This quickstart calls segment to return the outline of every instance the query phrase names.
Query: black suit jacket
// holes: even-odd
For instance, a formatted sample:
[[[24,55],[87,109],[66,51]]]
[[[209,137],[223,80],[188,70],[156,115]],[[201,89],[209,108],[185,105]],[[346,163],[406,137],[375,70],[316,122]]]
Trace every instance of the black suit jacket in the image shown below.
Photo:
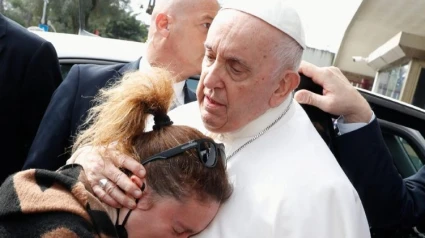
[[[369,223],[374,228],[406,228],[414,226],[424,222],[425,216],[425,169],[423,168],[414,175],[403,180],[395,167],[390,153],[382,136],[379,124],[376,119],[372,123],[358,130],[343,135],[337,138],[336,144],[340,155],[340,164],[350,180],[358,192],[364,206]]]
[[[49,103],[51,96],[62,80],[56,52],[52,44],[48,42],[14,22],[0,14],[0,123],[1,127],[0,148],[0,156],[3,165],[0,168],[0,184],[10,174],[20,170],[23,165],[29,149],[37,131],[38,126]]]
[[[55,92],[32,145],[24,169],[35,168],[54,170],[65,164],[70,155],[70,148],[78,128],[87,116],[87,112],[93,105],[92,100],[99,90],[107,85],[115,82],[122,77],[125,72],[138,70],[140,60],[126,64],[106,65],[76,65],[72,67],[67,77]],[[185,103],[191,102],[196,100],[196,95],[185,85],[184,89],[185,99]]]

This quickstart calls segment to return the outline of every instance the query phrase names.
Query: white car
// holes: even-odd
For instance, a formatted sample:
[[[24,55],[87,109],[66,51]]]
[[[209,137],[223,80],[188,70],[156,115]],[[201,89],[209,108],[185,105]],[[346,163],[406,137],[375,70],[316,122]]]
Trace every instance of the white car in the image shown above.
[[[126,63],[134,61],[143,56],[146,49],[145,44],[140,42],[129,41],[113,39],[98,37],[79,35],[36,31],[30,30],[32,32],[52,43],[57,52],[61,68],[63,78],[65,78],[73,64],[107,64]]]

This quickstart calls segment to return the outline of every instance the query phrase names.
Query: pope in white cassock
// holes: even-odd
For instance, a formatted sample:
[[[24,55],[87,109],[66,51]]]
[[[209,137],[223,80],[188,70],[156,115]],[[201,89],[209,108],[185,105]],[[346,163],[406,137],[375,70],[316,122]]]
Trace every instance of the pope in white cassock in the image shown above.
[[[297,102],[293,101],[292,92],[299,84],[299,76],[297,72],[305,45],[303,30],[297,13],[282,0],[273,0],[262,2],[226,0],[225,4],[216,17],[211,26],[205,43],[206,55],[203,62],[202,72],[197,92],[198,101],[178,108],[170,113],[171,119],[177,124],[195,127],[225,144],[226,148],[228,174],[234,186],[234,192],[229,200],[220,209],[216,217],[206,230],[196,237],[223,238],[259,238],[264,237],[309,238],[313,237],[330,238],[359,238],[370,237],[369,228],[362,205],[357,193],[303,110]]]

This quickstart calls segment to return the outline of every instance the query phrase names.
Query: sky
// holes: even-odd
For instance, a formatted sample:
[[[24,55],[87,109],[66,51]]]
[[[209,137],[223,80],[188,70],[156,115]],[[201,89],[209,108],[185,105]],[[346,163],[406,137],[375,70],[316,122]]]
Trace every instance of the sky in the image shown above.
[[[306,39],[306,43],[308,47],[325,50],[336,53],[344,35],[345,31],[362,0],[292,0],[293,6],[297,9],[304,27]],[[140,12],[139,19],[148,23],[151,17],[144,12],[150,0],[132,0],[131,5],[136,12]],[[144,5],[144,10],[136,9],[142,4]],[[266,2],[266,0],[261,0],[258,2]],[[227,0],[221,0],[222,3]],[[255,0],[246,0],[250,2]]]

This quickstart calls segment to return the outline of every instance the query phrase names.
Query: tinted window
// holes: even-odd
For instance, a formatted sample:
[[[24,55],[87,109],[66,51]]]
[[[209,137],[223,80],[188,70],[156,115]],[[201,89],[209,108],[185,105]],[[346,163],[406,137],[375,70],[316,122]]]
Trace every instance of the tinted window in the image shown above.
[[[418,81],[412,104],[418,107],[425,109],[425,96],[424,92],[425,88],[425,68],[422,68]]]
[[[188,88],[194,92],[196,92],[197,84],[198,86],[199,81],[195,79],[188,79],[187,82]]]
[[[62,79],[65,79],[68,74],[70,70],[73,65],[74,64],[61,64],[60,67],[61,72],[62,76]]]
[[[401,143],[401,144],[405,151],[408,156],[409,160],[411,161],[414,166],[416,170],[418,170],[424,165],[417,154],[412,147],[406,140],[401,137],[398,137],[397,135],[397,137]]]

